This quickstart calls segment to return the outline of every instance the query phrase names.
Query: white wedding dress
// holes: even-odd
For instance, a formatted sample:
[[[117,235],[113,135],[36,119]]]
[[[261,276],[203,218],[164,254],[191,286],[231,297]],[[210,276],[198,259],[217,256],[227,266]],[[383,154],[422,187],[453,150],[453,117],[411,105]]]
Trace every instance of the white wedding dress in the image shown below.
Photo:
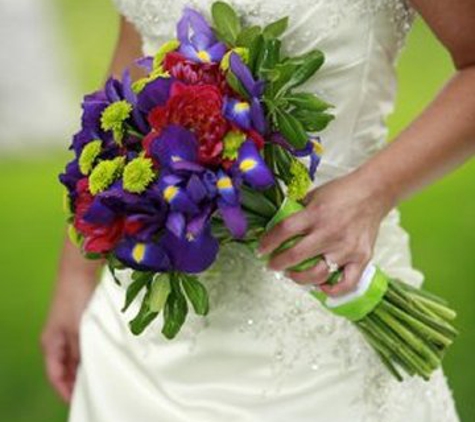
[[[106,271],[83,317],[81,327],[81,361],[70,414],[70,422],[452,422],[459,421],[442,371],[436,371],[429,383],[413,377],[401,383],[393,379],[351,323],[332,315],[298,285],[280,275],[266,270],[246,248],[234,246],[222,250],[218,261],[203,279],[211,294],[211,313],[205,318],[191,315],[180,334],[170,342],[161,335],[161,318],[157,319],[142,336],[136,337],[129,332],[127,322],[136,311],[136,306],[124,315],[120,312],[128,279],[127,274],[122,274],[123,285],[118,287]],[[393,107],[396,85],[394,63],[412,21],[412,11],[400,0],[236,0],[231,2],[250,24],[265,24],[286,15],[290,16],[290,27],[284,38],[285,48],[297,54],[317,47],[326,53],[326,65],[304,89],[317,92],[335,106],[336,119],[322,135],[326,150],[316,184],[322,184],[355,168],[384,145],[387,132],[384,120]],[[209,16],[210,0],[116,0],[119,11],[138,28],[143,37],[145,53],[152,54],[160,44],[174,36],[175,25],[185,5],[191,5]],[[382,223],[375,249],[374,262],[389,274],[418,287],[422,282],[422,274],[412,268],[408,234],[399,226],[399,212],[393,209]]]

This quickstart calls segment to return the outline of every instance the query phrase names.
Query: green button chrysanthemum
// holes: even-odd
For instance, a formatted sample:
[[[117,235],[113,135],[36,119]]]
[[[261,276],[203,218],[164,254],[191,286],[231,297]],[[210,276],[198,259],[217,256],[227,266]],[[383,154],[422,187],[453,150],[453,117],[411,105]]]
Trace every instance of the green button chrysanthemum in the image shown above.
[[[118,157],[112,160],[106,160],[99,162],[96,166],[92,171],[89,178],[89,189],[91,194],[95,195],[103,191],[109,187],[120,175],[123,169],[124,165],[125,157]]]
[[[151,159],[143,157],[138,157],[131,161],[125,166],[123,176],[123,189],[133,193],[141,193],[146,190],[147,186],[154,180],[155,176],[153,169],[153,163]]]
[[[130,116],[132,111],[132,105],[125,100],[121,100],[113,103],[108,106],[103,112],[101,118],[101,126],[103,130],[107,131],[111,130],[113,133],[114,139],[117,143],[121,144],[123,137],[125,132],[124,123]]]
[[[246,135],[241,132],[235,131],[231,131],[226,134],[223,140],[224,147],[223,154],[223,158],[225,158],[233,160],[237,159],[239,149],[246,139]]]
[[[83,175],[88,175],[91,171],[93,167],[95,161],[101,151],[102,141],[100,140],[95,140],[85,145],[81,152],[79,159],[79,169]]]
[[[293,159],[290,168],[290,173],[292,177],[288,186],[288,192],[287,190],[288,197],[294,200],[299,200],[303,199],[306,195],[312,183],[307,169],[303,163],[296,159]]]
[[[161,66],[165,57],[167,53],[177,50],[180,45],[180,42],[176,39],[172,39],[161,46],[154,57],[153,64],[153,68],[155,69]]]

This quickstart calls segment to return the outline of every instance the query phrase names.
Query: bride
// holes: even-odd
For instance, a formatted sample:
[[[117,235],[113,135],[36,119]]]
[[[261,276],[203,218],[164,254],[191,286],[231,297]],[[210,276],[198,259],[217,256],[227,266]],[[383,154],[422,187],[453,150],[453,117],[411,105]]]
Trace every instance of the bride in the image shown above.
[[[334,287],[322,286],[331,296],[352,290],[370,258],[390,275],[419,287],[423,276],[412,267],[407,233],[399,225],[398,203],[462,163],[475,153],[475,48],[471,31],[475,24],[475,4],[468,0],[413,0],[411,6],[402,0],[233,0],[233,5],[249,23],[262,25],[287,15],[291,23],[284,39],[284,46],[296,55],[316,47],[325,52],[328,61],[306,89],[319,93],[335,106],[336,120],[324,134],[326,152],[306,210],[270,231],[261,242],[260,253],[269,253],[284,240],[302,232],[306,237],[293,248],[275,257],[266,269],[252,253],[236,245],[225,248],[204,280],[210,292],[212,311],[205,319],[192,318],[173,342],[163,338],[154,324],[142,336],[133,337],[126,323],[137,310],[132,307],[124,316],[120,311],[129,278],[124,273],[119,287],[106,270],[102,273],[100,285],[96,286],[98,263],[85,261],[74,246],[65,241],[54,300],[42,337],[48,377],[59,394],[71,403],[70,422],[186,422],[290,422],[457,422],[456,411],[442,371],[436,371],[429,382],[413,377],[397,383],[350,323],[327,312],[301,286],[323,283],[329,274],[326,263],[301,273],[281,272],[308,257],[323,253],[328,263],[335,263],[345,271],[342,281]],[[395,61],[415,12],[419,12],[450,52],[458,71],[426,111],[392,142],[386,146],[385,117],[391,112],[395,94]],[[173,36],[174,26],[186,4],[208,14],[212,0],[115,0],[123,17],[119,39],[110,72],[117,75],[143,52],[151,55],[160,44]]]

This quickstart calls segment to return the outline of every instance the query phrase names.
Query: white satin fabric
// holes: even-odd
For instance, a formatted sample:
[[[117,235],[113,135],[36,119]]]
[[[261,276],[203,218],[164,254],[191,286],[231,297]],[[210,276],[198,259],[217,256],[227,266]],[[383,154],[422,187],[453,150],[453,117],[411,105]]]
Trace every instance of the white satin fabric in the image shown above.
[[[162,319],[158,318],[142,336],[135,337],[128,331],[127,322],[137,310],[137,303],[125,315],[120,312],[129,278],[127,271],[121,274],[122,285],[118,287],[106,271],[81,321],[81,361],[69,418],[69,422],[267,422],[458,422],[453,402],[442,371],[437,371],[429,382],[411,378],[399,384],[387,372],[353,326],[343,319],[333,316],[297,285],[278,274],[267,271],[246,248],[230,245],[221,252],[218,261],[203,277],[211,296],[211,313],[205,318],[191,315],[181,333],[172,341],[165,340],[160,332]],[[285,15],[290,16],[290,27],[284,39],[285,47],[295,55],[315,47],[325,51],[327,62],[316,77],[302,89],[316,92],[335,105],[336,120],[322,135],[326,151],[316,184],[322,184],[355,168],[384,145],[387,131],[384,121],[393,106],[396,85],[394,63],[411,22],[412,12],[399,0],[234,0],[233,4],[250,24],[264,24]],[[186,4],[208,13],[211,0],[115,0],[122,14],[135,24],[143,37],[145,53],[151,54],[162,43],[174,35],[174,26]],[[411,264],[408,234],[399,226],[399,212],[393,209],[382,223],[372,260],[389,274],[414,285],[421,285],[423,277]]]

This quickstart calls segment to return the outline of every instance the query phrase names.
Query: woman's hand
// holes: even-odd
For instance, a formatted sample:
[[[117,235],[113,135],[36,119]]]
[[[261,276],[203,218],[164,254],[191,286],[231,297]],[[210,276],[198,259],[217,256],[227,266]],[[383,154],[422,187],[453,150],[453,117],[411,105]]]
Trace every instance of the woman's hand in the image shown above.
[[[274,270],[284,270],[302,262],[306,259],[323,254],[328,261],[336,263],[343,271],[343,276],[340,282],[333,286],[323,284],[329,276],[328,266],[323,260],[314,267],[305,271],[286,271],[286,275],[301,284],[317,284],[328,295],[337,295],[350,291],[355,287],[372,255],[374,245],[381,220],[394,205],[390,191],[382,192],[377,183],[377,175],[369,179],[356,171],[311,191],[306,199],[306,209],[291,216],[276,226],[262,237],[259,249],[260,254],[269,254],[286,240],[297,235],[304,235],[295,246],[274,256],[269,262],[269,267]]]
[[[65,280],[59,283],[48,317],[41,336],[41,344],[44,356],[47,376],[51,384],[64,401],[69,402],[73,390],[79,358],[78,333],[80,320],[84,310],[95,288],[95,284],[89,280],[77,279],[73,275],[69,280]]]
[[[56,288],[48,317],[41,336],[41,344],[44,355],[47,376],[53,387],[66,402],[70,400],[75,381],[76,371],[79,360],[78,334],[81,317],[85,308],[88,303],[97,283],[97,273],[103,265],[103,261],[89,261],[84,258],[78,248],[66,237],[61,257]]]

